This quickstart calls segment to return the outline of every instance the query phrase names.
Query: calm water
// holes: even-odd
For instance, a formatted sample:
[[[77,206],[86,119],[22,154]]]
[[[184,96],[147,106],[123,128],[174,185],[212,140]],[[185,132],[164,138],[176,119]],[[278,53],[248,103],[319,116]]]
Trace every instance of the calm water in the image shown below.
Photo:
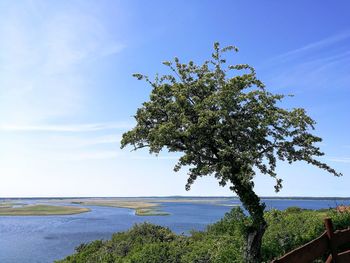
[[[4,216],[0,216],[0,263],[17,263],[52,262],[57,259],[61,259],[74,252],[74,248],[81,243],[99,239],[109,239],[114,232],[126,230],[136,223],[140,223],[146,221],[168,227],[177,233],[188,233],[191,229],[200,230],[204,230],[207,225],[220,219],[232,207],[209,204],[179,203],[162,203],[162,209],[172,214],[169,216],[151,216],[143,217],[135,216],[132,209],[91,206],[85,206],[91,208],[91,212],[76,215],[62,216],[25,216],[27,217],[14,216],[8,217]],[[298,206],[302,208],[315,209],[334,207],[339,204],[350,204],[350,200],[343,201],[325,200],[294,200],[264,200],[268,208],[284,209],[290,206]],[[239,204],[238,200],[231,199],[224,202],[226,204]],[[32,199],[30,200],[21,200],[21,202],[44,202]]]

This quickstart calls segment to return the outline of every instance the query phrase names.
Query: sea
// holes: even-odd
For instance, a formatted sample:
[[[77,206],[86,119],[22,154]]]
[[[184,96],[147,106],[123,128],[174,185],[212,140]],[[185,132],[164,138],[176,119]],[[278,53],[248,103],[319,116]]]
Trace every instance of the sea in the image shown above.
[[[62,259],[73,253],[75,248],[80,244],[99,239],[103,240],[110,239],[113,233],[126,230],[138,223],[147,222],[164,226],[179,234],[189,234],[191,230],[205,230],[207,226],[219,220],[235,206],[242,205],[237,198],[221,198],[219,202],[210,202],[210,198],[206,197],[207,202],[189,202],[188,198],[174,197],[168,197],[164,202],[164,197],[152,197],[151,202],[157,202],[157,199],[162,200],[161,210],[169,213],[169,216],[136,216],[134,209],[97,206],[88,206],[76,204],[61,199],[56,205],[70,205],[81,206],[91,208],[90,212],[72,215],[48,216],[0,216],[0,263],[44,263]],[[276,209],[283,210],[292,206],[308,209],[319,209],[336,207],[338,205],[350,205],[350,199],[328,198],[284,198],[280,199],[274,198],[261,198],[266,205],[266,209]],[[50,199],[27,199],[0,199],[0,202],[13,201],[28,204],[51,202]],[[199,197],[193,198],[198,201]]]

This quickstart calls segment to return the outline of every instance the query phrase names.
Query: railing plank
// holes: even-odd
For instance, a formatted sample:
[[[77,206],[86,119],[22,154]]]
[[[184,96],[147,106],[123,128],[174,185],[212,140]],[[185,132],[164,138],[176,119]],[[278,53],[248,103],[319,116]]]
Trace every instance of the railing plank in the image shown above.
[[[337,247],[335,243],[334,236],[334,231],[333,224],[331,218],[325,218],[324,221],[329,242],[328,245],[331,251],[332,259],[332,261],[337,262],[338,255],[337,252]]]
[[[337,247],[341,246],[345,244],[350,244],[350,229],[347,229],[343,230],[338,230],[334,232],[334,243],[335,243]]]
[[[337,263],[349,263],[350,261],[350,250],[343,252],[338,254]]]
[[[303,246],[292,251],[288,253],[279,259],[272,261],[274,263],[308,263],[313,261],[314,260],[319,258],[327,252],[328,248],[328,239],[327,234],[325,231],[321,236],[316,239],[313,240]]]
[[[327,257],[326,263],[336,262],[337,263],[350,263],[350,250],[341,253],[337,253],[338,248],[344,245],[349,244],[350,246],[350,228],[344,230],[340,230],[334,231],[332,222],[330,218],[326,218],[325,221],[326,232],[325,232],[319,237],[311,241],[303,246],[293,250],[285,255],[279,259],[272,261],[272,263],[308,263],[323,256],[327,251],[333,252]]]

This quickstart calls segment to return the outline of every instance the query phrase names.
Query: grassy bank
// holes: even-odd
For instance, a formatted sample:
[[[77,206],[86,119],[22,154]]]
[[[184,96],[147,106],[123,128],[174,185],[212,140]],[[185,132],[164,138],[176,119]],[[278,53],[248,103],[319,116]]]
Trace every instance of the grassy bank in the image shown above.
[[[64,206],[42,205],[25,205],[21,207],[13,207],[9,205],[5,206],[4,204],[4,206],[0,206],[0,216],[26,216],[59,215],[66,215],[77,214],[87,212],[91,211],[87,208],[76,207],[70,206]]]
[[[140,216],[165,216],[170,214],[168,213],[163,211],[159,208],[159,204],[157,203],[148,202],[144,200],[125,200],[125,199],[97,200],[92,199],[90,200],[80,200],[72,201],[71,203],[75,204],[79,204],[89,206],[101,206],[114,207],[134,209],[135,211],[135,215]]]
[[[200,232],[195,231],[188,236],[174,234],[170,229],[146,223],[137,225],[125,232],[115,233],[109,241],[95,241],[88,244],[83,244],[76,248],[76,253],[59,262],[66,263],[131,262],[153,263],[157,262],[178,263],[190,263],[194,262],[215,263],[244,262],[242,258],[242,252],[244,244],[244,236],[245,230],[250,221],[240,208],[234,208],[220,221],[208,227],[206,231]],[[290,208],[285,211],[274,210],[264,213],[269,226],[263,239],[262,252],[264,262],[268,262],[305,243],[319,236],[324,230],[323,220],[324,216],[331,217],[336,229],[342,229],[350,226],[350,212],[339,213],[334,210],[324,210],[320,211],[304,210],[296,208]]]
[[[170,215],[170,213],[169,213],[152,208],[140,208],[135,210],[135,215],[142,216],[163,216]]]

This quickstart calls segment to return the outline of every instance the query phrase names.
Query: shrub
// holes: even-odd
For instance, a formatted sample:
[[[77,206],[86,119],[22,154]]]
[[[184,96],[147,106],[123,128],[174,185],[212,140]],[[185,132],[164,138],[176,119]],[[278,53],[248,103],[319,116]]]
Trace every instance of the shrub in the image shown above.
[[[88,244],[82,244],[76,248],[76,253],[59,262],[64,263],[109,263],[116,262],[139,263],[155,263],[159,262],[166,263],[238,263],[243,262],[242,251],[244,244],[246,229],[250,222],[250,218],[245,215],[242,209],[234,208],[215,224],[209,225],[206,231],[193,231],[190,236],[176,235],[168,228],[146,223],[136,225],[126,232],[114,233],[110,241],[95,241]],[[319,211],[304,210],[293,207],[284,211],[272,210],[264,213],[268,227],[263,239],[262,250],[262,255],[264,262],[269,262],[273,259],[282,255],[289,251],[306,243],[322,234],[325,230],[323,223],[323,218],[331,216],[335,229],[343,229],[350,226],[350,212],[339,213],[332,209]]]

